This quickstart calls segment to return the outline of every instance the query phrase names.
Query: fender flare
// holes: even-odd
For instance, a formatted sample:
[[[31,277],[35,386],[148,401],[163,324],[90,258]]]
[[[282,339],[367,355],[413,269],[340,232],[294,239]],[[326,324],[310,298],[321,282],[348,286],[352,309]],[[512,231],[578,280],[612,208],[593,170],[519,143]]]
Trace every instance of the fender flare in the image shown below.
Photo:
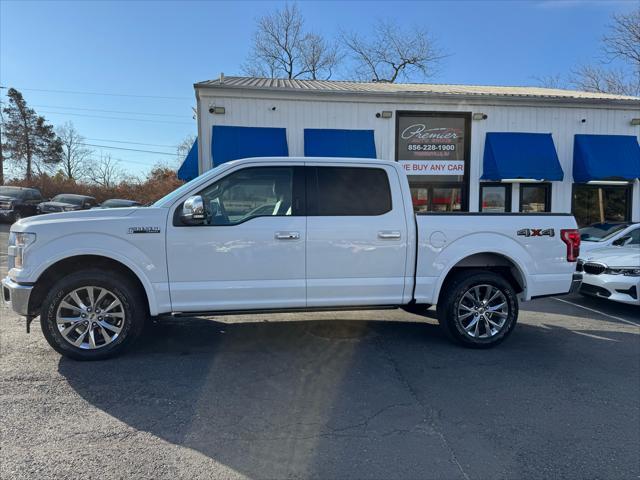
[[[121,264],[131,271],[135,275],[142,285],[147,296],[148,301],[149,311],[152,316],[158,315],[158,303],[156,294],[151,281],[149,279],[138,265],[128,257],[117,252],[110,250],[98,248],[84,248],[80,249],[74,249],[66,250],[52,257],[48,257],[46,262],[41,263],[32,273],[33,277],[39,279],[45,271],[60,261],[79,256],[90,255],[106,258],[117,262]]]
[[[457,255],[448,260],[439,277],[433,292],[432,304],[436,304],[440,295],[442,287],[454,267],[459,263],[469,257],[479,254],[492,254],[501,256],[513,264],[518,271],[523,281],[523,298],[528,299],[528,289],[527,280],[529,277],[529,271],[523,263],[515,258],[519,257],[512,252],[506,249],[498,248],[476,248],[465,251],[464,254]],[[525,250],[520,245],[516,244],[522,251],[526,254]]]

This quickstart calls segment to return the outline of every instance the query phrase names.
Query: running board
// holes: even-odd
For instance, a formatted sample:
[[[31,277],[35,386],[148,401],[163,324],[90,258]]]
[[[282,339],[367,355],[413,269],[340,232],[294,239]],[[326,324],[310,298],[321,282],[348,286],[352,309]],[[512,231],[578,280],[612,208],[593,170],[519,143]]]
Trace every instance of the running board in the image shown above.
[[[264,309],[242,310],[205,311],[187,312],[175,312],[168,315],[175,317],[188,317],[211,316],[236,315],[261,314],[288,313],[297,313],[343,311],[355,311],[378,310],[391,310],[400,308],[400,305],[374,305],[372,306],[357,306],[335,307],[308,307],[280,309]]]

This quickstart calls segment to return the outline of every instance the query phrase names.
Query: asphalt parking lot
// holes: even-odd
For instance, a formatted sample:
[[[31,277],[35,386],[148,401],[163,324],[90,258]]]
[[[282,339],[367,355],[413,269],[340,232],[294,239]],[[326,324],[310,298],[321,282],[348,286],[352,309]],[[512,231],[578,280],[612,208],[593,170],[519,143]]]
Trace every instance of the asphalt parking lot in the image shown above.
[[[24,323],[3,306],[0,310],[1,373],[0,404],[0,476],[7,479],[62,478],[383,478],[497,479],[502,478],[638,478],[640,474],[640,311],[633,307],[573,296],[523,303],[518,327],[508,342],[490,351],[472,351],[452,345],[441,335],[434,319],[396,312],[297,314],[167,320],[151,328],[130,354],[105,362],[79,363],[61,358],[46,344],[36,320],[31,335],[25,334]],[[7,225],[0,225],[0,273],[5,274]]]

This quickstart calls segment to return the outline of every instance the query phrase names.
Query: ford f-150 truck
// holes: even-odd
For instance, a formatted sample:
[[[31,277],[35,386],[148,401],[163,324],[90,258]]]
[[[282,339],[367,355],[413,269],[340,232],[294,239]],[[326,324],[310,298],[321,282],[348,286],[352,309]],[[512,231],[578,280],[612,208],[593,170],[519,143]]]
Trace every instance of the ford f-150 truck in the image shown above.
[[[380,160],[288,157],[244,159],[225,163],[194,179],[148,207],[67,212],[23,219],[12,226],[9,239],[8,276],[2,281],[4,301],[29,322],[38,315],[45,338],[57,352],[75,359],[98,359],[114,355],[133,343],[147,318],[163,315],[206,315],[257,312],[398,308],[420,313],[435,303],[439,322],[449,337],[466,346],[489,347],[502,342],[515,328],[520,300],[567,293],[581,283],[576,268],[580,238],[573,216],[562,214],[486,214],[478,213],[414,214],[408,180],[399,163]]]

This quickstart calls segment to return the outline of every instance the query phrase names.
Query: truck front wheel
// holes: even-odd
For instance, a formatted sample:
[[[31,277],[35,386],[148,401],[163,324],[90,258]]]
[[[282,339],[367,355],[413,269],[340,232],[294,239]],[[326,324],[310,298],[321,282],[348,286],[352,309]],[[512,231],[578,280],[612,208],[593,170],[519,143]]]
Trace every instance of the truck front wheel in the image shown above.
[[[58,352],[64,356],[78,360],[100,360],[116,355],[132,344],[143,328],[147,313],[140,289],[128,278],[115,272],[107,272],[92,269],[72,273],[53,285],[43,302],[41,309],[41,328],[48,343]]]
[[[437,306],[437,312],[440,325],[447,335],[455,341],[465,346],[473,348],[489,348],[501,343],[513,330],[516,324],[518,313],[518,300],[514,288],[501,276],[492,272],[476,271],[471,272],[467,271],[459,273],[446,283]]]

